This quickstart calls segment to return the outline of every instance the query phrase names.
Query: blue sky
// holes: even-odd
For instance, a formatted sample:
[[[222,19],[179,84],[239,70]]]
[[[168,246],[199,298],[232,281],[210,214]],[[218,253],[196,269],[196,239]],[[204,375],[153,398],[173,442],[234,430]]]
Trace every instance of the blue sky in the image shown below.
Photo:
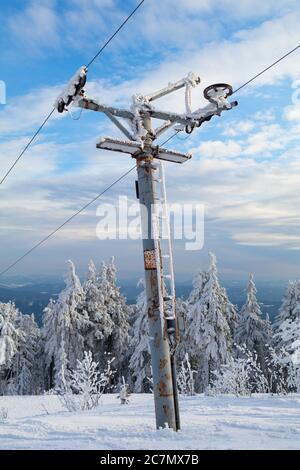
[[[296,53],[236,95],[240,106],[208,123],[186,140],[173,139],[171,148],[192,151],[194,159],[183,166],[169,165],[166,169],[169,200],[205,204],[205,243],[202,251],[186,252],[183,242],[175,242],[176,271],[179,278],[191,278],[197,269],[206,267],[208,250],[217,253],[221,275],[231,279],[245,278],[251,270],[259,279],[285,279],[299,277],[300,245],[299,173],[300,167],[300,106],[292,97],[300,86],[300,52]],[[200,75],[202,83],[194,92],[194,108],[201,107],[203,87],[215,82],[229,82],[236,88],[250,77],[299,43],[300,4],[293,0],[272,1],[188,0],[184,2],[148,0],[90,69],[87,88],[88,95],[103,102],[129,106],[132,94],[151,92],[183,77],[191,70]],[[60,90],[77,69],[89,60],[137,2],[106,0],[12,0],[1,3],[2,20],[0,28],[0,78],[7,84],[7,104],[0,107],[0,175],[4,173],[50,109]],[[109,122],[100,114],[83,112],[80,120],[55,116],[0,189],[0,269],[5,267],[131,166],[133,162],[125,156],[107,154],[94,148],[96,140],[103,135],[118,135]],[[82,273],[90,256],[97,262],[112,255],[116,255],[121,277],[139,277],[142,272],[141,243],[127,240],[99,241],[96,237],[96,205],[75,220],[52,240],[21,263],[10,273],[24,275],[41,274],[60,275],[66,268],[66,259],[73,258]],[[134,174],[131,174],[104,198],[105,202],[115,202],[119,194],[127,195],[134,201]],[[161,102],[163,109],[184,111],[184,96],[180,92]]]

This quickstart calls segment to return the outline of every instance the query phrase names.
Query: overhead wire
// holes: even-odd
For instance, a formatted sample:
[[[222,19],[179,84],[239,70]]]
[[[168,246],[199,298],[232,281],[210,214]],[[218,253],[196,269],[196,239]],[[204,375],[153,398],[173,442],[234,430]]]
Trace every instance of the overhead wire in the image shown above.
[[[44,127],[49,120],[53,114],[55,110],[55,108],[54,107],[44,120],[42,124],[40,126],[26,145],[22,151],[10,167],[2,178],[0,182],[0,186],[4,182],[9,175],[13,169],[17,164],[21,158],[33,142]]]
[[[21,152],[7,171],[0,181],[0,186],[1,186],[17,164],[28,149],[42,130],[53,114],[56,108],[54,107],[44,120],[38,129],[34,134]],[[146,0],[142,0],[135,8],[126,18],[117,29],[109,38],[100,49],[88,63],[87,67],[90,67],[93,63],[106,48],[110,43],[126,24],[133,16]]]
[[[105,43],[101,48],[95,55],[87,65],[87,68],[89,68],[92,64],[98,57],[120,31],[132,17],[142,5],[145,1],[146,0],[142,0],[137,6],[127,17],[112,35]]]
[[[235,90],[234,90],[232,94],[236,93],[242,89],[246,86],[269,70],[280,62],[287,57],[300,48],[300,44],[285,54],[270,65],[255,75],[250,79],[240,86]]]

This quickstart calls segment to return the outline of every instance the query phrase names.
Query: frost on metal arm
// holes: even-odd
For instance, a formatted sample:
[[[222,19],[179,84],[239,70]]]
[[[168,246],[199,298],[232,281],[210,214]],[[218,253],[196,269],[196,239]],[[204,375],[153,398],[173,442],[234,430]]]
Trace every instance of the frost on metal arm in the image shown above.
[[[192,104],[192,99],[191,101],[192,93],[192,88],[194,88],[199,84],[201,80],[199,76],[197,76],[192,72],[191,71],[185,79],[184,78],[185,86],[185,98],[186,114],[189,116],[192,112],[191,106]]]
[[[132,97],[133,102],[131,106],[131,111],[135,117],[131,123],[133,134],[134,140],[140,142],[143,147],[143,142],[147,134],[147,131],[144,126],[142,117],[141,116],[141,112],[146,111],[150,111],[153,109],[147,98],[141,95],[137,94]]]

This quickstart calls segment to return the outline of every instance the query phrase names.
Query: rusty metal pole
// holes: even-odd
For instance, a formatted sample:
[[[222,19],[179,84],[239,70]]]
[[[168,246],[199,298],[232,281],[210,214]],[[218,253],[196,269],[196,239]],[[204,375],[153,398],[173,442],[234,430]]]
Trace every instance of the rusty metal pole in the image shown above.
[[[169,344],[164,325],[163,291],[162,289],[160,272],[161,268],[159,239],[154,240],[153,227],[153,211],[157,203],[156,188],[156,179],[155,172],[158,171],[153,163],[154,162],[150,154],[149,158],[137,159],[137,165],[139,198],[141,206],[141,214],[145,271],[145,283],[147,299],[148,320],[153,378],[153,390],[155,403],[156,423],[157,429],[168,426],[177,431],[174,401],[171,364]]]
[[[138,187],[141,210],[141,218],[145,275],[145,286],[147,298],[148,327],[151,355],[156,421],[157,429],[167,427],[177,430],[171,365],[170,350],[164,317],[164,307],[162,277],[162,269],[160,243],[157,232],[154,228],[158,199],[156,187],[158,170],[153,161],[153,157],[149,149],[149,155],[137,159]],[[151,120],[150,116],[144,119],[144,127],[147,131],[145,145],[151,146],[153,138]]]

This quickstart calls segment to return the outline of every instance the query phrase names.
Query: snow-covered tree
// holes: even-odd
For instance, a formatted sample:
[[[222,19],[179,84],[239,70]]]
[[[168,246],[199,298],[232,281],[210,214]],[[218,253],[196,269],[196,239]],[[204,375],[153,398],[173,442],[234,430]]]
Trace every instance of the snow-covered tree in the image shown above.
[[[77,366],[76,370],[72,374],[72,385],[77,393],[81,395],[80,398],[82,401],[82,409],[92,409],[97,405],[99,400],[98,396],[99,380],[99,373],[97,370],[97,363],[93,361],[92,353],[89,351],[88,353],[85,351],[83,360],[77,362]]]
[[[186,302],[178,306],[183,308],[182,317],[184,318],[181,330],[181,335],[180,342],[176,350],[176,354],[178,363],[182,363],[187,352],[194,368],[199,372],[200,364],[200,359],[202,356],[203,343],[200,343],[200,336],[202,332],[201,324],[204,313],[204,309],[202,304],[203,298],[204,290],[209,278],[209,273],[205,271],[199,271],[195,276],[193,280],[193,288]]]
[[[230,323],[233,319],[233,308],[228,299],[225,291],[220,285],[218,278],[215,254],[210,253],[210,267],[208,272],[198,274],[193,283],[194,288],[189,298],[187,322],[187,326],[184,338],[185,346],[190,358],[192,368],[198,372],[195,382],[198,391],[202,391],[206,389],[210,381],[212,371],[219,369],[221,365],[229,361],[231,354],[232,341]]]
[[[68,363],[66,351],[65,337],[67,328],[67,321],[64,315],[62,304],[58,301],[56,302],[51,299],[48,305],[44,310],[43,325],[44,351],[44,355],[46,371],[46,388],[49,389],[57,388],[58,389],[64,386]]]
[[[61,343],[61,339],[62,319],[59,313],[56,302],[51,298],[47,306],[44,310],[42,335],[43,339],[44,347],[45,375],[45,388],[50,389],[54,388],[55,384],[55,367],[57,367],[58,359],[58,349]]]
[[[68,372],[68,378],[64,379],[64,383],[58,390],[58,394],[63,405],[70,411],[86,410],[94,408],[99,405],[99,400],[109,384],[110,384],[115,371],[112,368],[112,360],[108,360],[106,366],[100,373],[99,364],[93,360],[93,357],[91,351],[85,351],[82,360],[77,360],[77,365],[75,369]]]
[[[181,363],[184,359],[186,352],[185,344],[184,341],[186,328],[188,324],[187,318],[188,314],[188,302],[182,298],[176,298],[175,304],[176,312],[177,323],[179,331],[179,337],[180,339],[175,351],[176,355],[176,359],[178,363]]]
[[[285,320],[280,324],[278,333],[276,334],[280,337],[280,341],[283,347],[291,354],[292,358],[295,363],[300,365],[300,318],[295,318],[294,320],[290,319]]]
[[[132,311],[130,307],[126,304],[126,300],[117,285],[117,280],[116,276],[117,270],[114,262],[114,258],[112,258],[110,263],[103,272],[102,282],[104,295],[104,301],[109,315],[113,322],[113,329],[111,334],[105,343],[105,348],[106,352],[115,358],[114,365],[117,372],[116,376],[120,378],[127,375],[128,369],[128,365],[125,359],[129,344],[129,317]]]
[[[13,372],[12,367],[14,356],[16,355],[18,348],[18,342],[22,334],[18,326],[18,322],[20,313],[12,302],[4,303],[0,302],[0,394],[6,394],[9,384],[13,386]]]
[[[226,290],[223,286],[219,285],[220,289],[219,293],[221,304],[224,306],[224,310],[227,321],[230,328],[231,339],[232,338],[233,339],[235,334],[238,322],[238,318],[237,307],[231,303],[228,297]]]
[[[191,396],[195,395],[195,391],[194,382],[195,382],[194,377],[196,373],[197,372],[192,369],[189,359],[188,353],[186,353],[184,358],[181,363],[177,375],[177,382],[179,393],[180,393],[187,396]]]
[[[15,306],[12,302],[4,303],[0,302],[0,366],[9,366],[11,363],[13,357],[17,351],[18,338],[20,334],[18,330],[17,324],[19,313]]]
[[[13,358],[12,367],[14,378],[15,390],[17,394],[22,395],[30,394],[31,395],[40,393],[43,385],[41,370],[42,366],[40,353],[41,351],[40,330],[35,322],[34,315],[24,315],[20,314],[18,319],[19,335],[17,346],[17,351]]]
[[[285,379],[287,383],[285,387],[289,390],[300,392],[300,318],[293,319],[289,318],[281,322],[278,328],[275,337],[275,341],[281,346],[276,349],[277,363],[280,356],[281,360],[281,365],[283,369],[281,372],[282,376],[281,379]]]
[[[188,323],[188,302],[182,298],[176,298],[175,303],[177,325],[179,332],[178,341],[176,345],[175,352],[175,359],[177,366],[182,365],[185,360],[186,355],[188,355],[189,348],[185,342],[186,334],[186,330]]]
[[[41,350],[40,331],[34,319],[34,316],[24,315],[18,310],[12,302],[5,303],[0,303],[0,393],[7,394],[12,393],[21,395],[28,394],[38,394],[43,388],[43,383],[41,371],[42,367],[41,360]]]
[[[295,364],[290,353],[286,351],[283,347],[279,348],[270,347],[269,350],[268,362],[270,371],[269,375],[270,391],[277,394],[283,394],[283,395],[300,390],[300,371],[299,364]]]
[[[187,301],[182,298],[176,298],[176,302],[175,306],[176,310],[176,315],[180,334],[182,334],[185,330],[186,325],[187,323],[187,319],[188,305]]]
[[[134,311],[135,321],[133,326],[131,339],[130,342],[130,347],[131,355],[129,365],[134,381],[134,391],[138,393],[140,392],[145,393],[150,392],[150,386],[149,377],[151,377],[151,357],[148,332],[147,300],[143,279],[137,285],[143,285],[143,291],[139,294]]]
[[[86,344],[86,349],[92,351],[94,358],[100,365],[104,365],[106,360],[104,356],[105,352],[105,344],[112,333],[114,326],[113,321],[108,311],[106,299],[107,291],[107,266],[103,263],[99,274],[97,274],[94,262],[90,261],[88,269],[88,274],[87,279],[84,285],[84,292],[85,296],[84,307],[87,313],[88,317],[90,323],[86,332],[85,338]]]
[[[269,339],[269,343],[270,345],[273,341],[273,336],[274,332],[273,330],[273,326],[268,313],[266,313],[266,317],[265,319],[267,335]]]
[[[129,386],[126,382],[124,376],[122,376],[122,382],[120,386],[120,390],[118,395],[117,398],[120,399],[120,404],[123,405],[128,404],[130,395]]]
[[[300,354],[299,350],[300,340],[300,334],[299,330],[300,320],[300,280],[290,281],[274,324],[273,348],[270,348],[272,354],[269,368],[272,381],[272,390],[276,392],[283,393],[300,389]]]
[[[251,275],[250,273],[248,285],[246,302],[241,309],[239,318],[239,322],[236,330],[235,341],[238,345],[242,346],[244,345],[251,353],[255,353],[259,364],[265,375],[267,375],[267,368],[266,359],[268,350],[267,345],[271,344],[270,329],[270,325],[268,321],[263,319],[261,310],[256,296],[257,292],[252,273]]]
[[[72,261],[69,261],[69,272],[65,279],[66,287],[60,294],[57,301],[50,300],[49,304],[44,311],[44,325],[43,330],[45,357],[45,361],[49,376],[49,388],[60,385],[65,373],[66,368],[75,369],[78,360],[82,359],[84,352],[84,336],[89,324],[87,314],[84,308],[84,293],[79,279],[75,272],[75,267]]]
[[[55,375],[55,387],[60,390],[66,387],[70,377],[69,362],[66,351],[66,347],[65,336],[66,333],[65,328],[62,328],[61,333],[59,348],[57,354],[55,369],[56,374]]]
[[[275,328],[281,324],[284,320],[295,320],[296,318],[300,318],[300,279],[295,281],[290,281],[287,288],[282,304],[279,310],[279,313],[276,319]]]
[[[274,323],[274,345],[276,349],[280,348],[284,345],[284,341],[282,341],[282,335],[279,333],[282,332],[281,326],[283,322],[288,321],[293,321],[300,318],[300,280],[295,281],[290,281],[288,285],[287,289],[280,308],[278,314]]]
[[[251,352],[244,346],[238,347],[240,354],[236,357],[231,357],[228,363],[222,364],[220,368],[213,372],[209,390],[209,394],[235,394],[236,396],[243,395],[250,395],[255,392],[260,393],[264,393],[268,391],[268,382],[258,362],[256,353]]]

